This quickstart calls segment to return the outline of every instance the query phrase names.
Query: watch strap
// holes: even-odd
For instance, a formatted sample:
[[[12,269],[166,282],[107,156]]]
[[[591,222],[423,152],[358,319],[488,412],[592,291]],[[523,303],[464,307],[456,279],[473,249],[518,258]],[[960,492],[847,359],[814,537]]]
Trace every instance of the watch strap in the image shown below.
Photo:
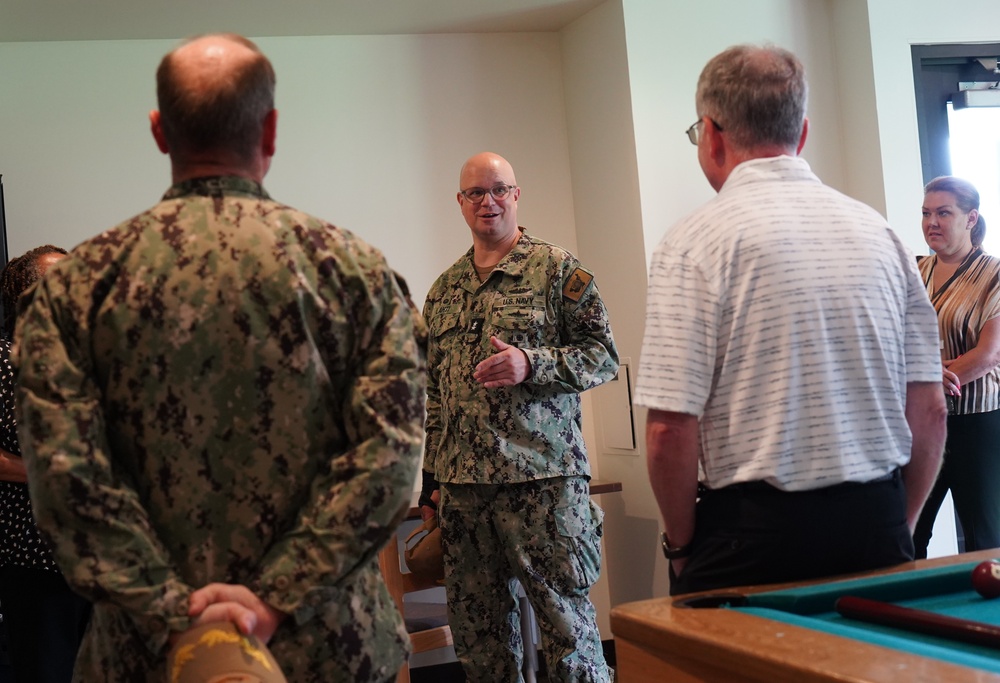
[[[674,547],[670,544],[669,540],[665,532],[661,532],[661,545],[664,556],[669,560],[682,559],[690,556],[692,549],[692,545],[689,541],[688,545]]]

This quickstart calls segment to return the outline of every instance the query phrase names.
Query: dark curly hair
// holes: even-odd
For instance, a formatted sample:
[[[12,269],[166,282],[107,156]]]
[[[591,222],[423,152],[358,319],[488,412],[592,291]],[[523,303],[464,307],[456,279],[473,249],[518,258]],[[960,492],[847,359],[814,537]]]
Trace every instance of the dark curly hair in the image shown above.
[[[39,279],[43,272],[39,265],[39,258],[44,255],[54,253],[66,255],[68,253],[65,249],[51,245],[44,245],[30,250],[24,254],[9,261],[0,273],[0,299],[3,309],[3,322],[2,331],[5,337],[12,340],[16,321],[18,298]]]

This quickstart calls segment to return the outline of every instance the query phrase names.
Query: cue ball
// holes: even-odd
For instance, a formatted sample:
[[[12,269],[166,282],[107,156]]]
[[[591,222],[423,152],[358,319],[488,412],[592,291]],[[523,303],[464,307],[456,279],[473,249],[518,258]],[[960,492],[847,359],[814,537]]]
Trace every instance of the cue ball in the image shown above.
[[[1000,561],[996,560],[988,560],[980,563],[973,569],[972,576],[972,583],[975,590],[983,597],[989,599],[1000,597]]]

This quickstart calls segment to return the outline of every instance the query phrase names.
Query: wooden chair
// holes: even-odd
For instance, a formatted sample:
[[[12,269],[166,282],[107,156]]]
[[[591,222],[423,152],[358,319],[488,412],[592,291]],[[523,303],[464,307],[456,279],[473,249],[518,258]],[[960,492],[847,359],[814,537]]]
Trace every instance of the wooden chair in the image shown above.
[[[398,537],[394,536],[379,554],[379,563],[386,585],[406,623],[411,640],[413,653],[420,653],[453,645],[452,633],[447,623],[428,627],[408,617],[403,598],[405,594],[439,586],[435,581],[423,581],[414,577],[411,573],[402,571]],[[399,672],[396,683],[410,683],[409,663],[405,662]]]

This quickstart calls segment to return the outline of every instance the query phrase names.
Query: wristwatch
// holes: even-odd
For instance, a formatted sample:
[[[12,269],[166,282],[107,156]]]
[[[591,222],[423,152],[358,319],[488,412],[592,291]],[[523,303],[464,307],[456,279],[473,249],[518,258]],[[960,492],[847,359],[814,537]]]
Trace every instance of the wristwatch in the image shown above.
[[[680,559],[688,557],[691,553],[692,545],[690,542],[686,545],[677,547],[671,547],[669,540],[665,532],[661,532],[661,545],[664,556],[669,560]]]

